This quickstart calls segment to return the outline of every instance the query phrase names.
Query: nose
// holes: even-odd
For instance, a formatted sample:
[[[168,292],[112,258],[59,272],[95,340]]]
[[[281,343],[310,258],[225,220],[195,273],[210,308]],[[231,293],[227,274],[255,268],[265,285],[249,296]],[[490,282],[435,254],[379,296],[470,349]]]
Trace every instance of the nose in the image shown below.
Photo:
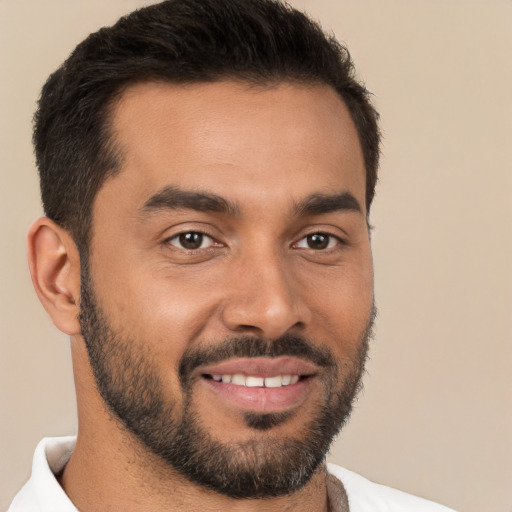
[[[276,255],[261,255],[257,257],[246,258],[231,276],[228,296],[225,301],[222,313],[223,321],[226,328],[233,332],[245,334],[252,334],[265,339],[275,339],[293,330],[301,330],[310,322],[311,314],[299,291],[300,287],[292,272],[283,260]]]

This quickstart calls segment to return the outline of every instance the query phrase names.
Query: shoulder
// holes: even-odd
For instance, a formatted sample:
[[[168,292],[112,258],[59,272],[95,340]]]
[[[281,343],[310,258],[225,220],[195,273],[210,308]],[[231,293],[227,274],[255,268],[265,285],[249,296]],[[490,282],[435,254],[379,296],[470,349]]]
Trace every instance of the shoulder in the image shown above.
[[[58,438],[44,438],[37,446],[34,454],[31,477],[15,497],[7,512],[78,512],[60,486],[55,476],[66,464],[73,450],[75,443],[75,437],[60,437]]]
[[[359,475],[339,466],[332,464],[327,464],[328,472],[340,480],[345,488],[348,498],[351,512],[454,512],[453,510],[444,506],[406,493],[380,484],[375,483]]]

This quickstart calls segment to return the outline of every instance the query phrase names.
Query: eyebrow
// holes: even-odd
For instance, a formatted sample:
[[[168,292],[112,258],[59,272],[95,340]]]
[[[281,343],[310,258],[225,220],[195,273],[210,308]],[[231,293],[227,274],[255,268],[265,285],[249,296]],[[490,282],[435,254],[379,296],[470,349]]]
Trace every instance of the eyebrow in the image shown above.
[[[348,191],[345,191],[339,194],[314,194],[297,203],[295,207],[296,215],[299,216],[318,215],[340,211],[351,211],[359,213],[362,213],[362,208],[358,200]]]
[[[162,189],[150,197],[144,204],[142,208],[142,213],[148,213],[170,209],[174,210],[187,209],[205,212],[221,213],[237,217],[240,213],[240,209],[237,204],[215,194],[184,190],[170,186]]]
[[[203,192],[189,191],[171,186],[167,186],[157,192],[146,201],[142,208],[142,213],[147,214],[164,210],[175,210],[188,209],[197,211],[219,213],[234,216],[240,216],[240,207],[235,203],[215,194]],[[304,216],[319,215],[339,211],[351,211],[362,213],[361,205],[355,197],[347,190],[339,194],[313,194],[295,204],[294,210],[295,216]]]

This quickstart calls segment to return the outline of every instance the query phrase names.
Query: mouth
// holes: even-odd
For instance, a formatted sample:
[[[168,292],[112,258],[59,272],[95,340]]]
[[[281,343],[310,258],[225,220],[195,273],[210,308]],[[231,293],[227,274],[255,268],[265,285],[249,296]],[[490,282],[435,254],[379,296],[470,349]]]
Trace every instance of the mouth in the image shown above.
[[[266,388],[280,388],[284,386],[294,385],[302,378],[307,378],[307,376],[291,375],[279,375],[268,377],[263,377],[247,375],[239,373],[233,374],[212,374],[214,375],[205,374],[201,375],[207,379],[211,379],[215,381],[238,386]]]
[[[310,391],[318,370],[315,365],[295,358],[262,358],[230,360],[207,368],[203,368],[200,374],[200,380],[213,394],[212,399],[231,408],[239,409],[243,412],[256,412],[260,413],[283,412],[296,408],[305,401]]]

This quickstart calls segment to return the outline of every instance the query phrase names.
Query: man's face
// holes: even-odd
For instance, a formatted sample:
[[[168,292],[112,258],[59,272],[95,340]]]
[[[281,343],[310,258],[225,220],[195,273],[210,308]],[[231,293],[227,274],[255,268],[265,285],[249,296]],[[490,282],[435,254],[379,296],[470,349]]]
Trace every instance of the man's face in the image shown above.
[[[282,495],[303,485],[322,461],[332,439],[348,414],[362,371],[373,314],[372,266],[365,206],[365,169],[357,134],[346,108],[334,91],[325,86],[281,85],[265,88],[230,82],[185,86],[146,83],[128,88],[114,111],[114,137],[124,155],[121,172],[103,185],[95,201],[89,262],[82,297],[81,325],[100,393],[111,410],[145,448],[151,450],[191,480],[233,497]]]

